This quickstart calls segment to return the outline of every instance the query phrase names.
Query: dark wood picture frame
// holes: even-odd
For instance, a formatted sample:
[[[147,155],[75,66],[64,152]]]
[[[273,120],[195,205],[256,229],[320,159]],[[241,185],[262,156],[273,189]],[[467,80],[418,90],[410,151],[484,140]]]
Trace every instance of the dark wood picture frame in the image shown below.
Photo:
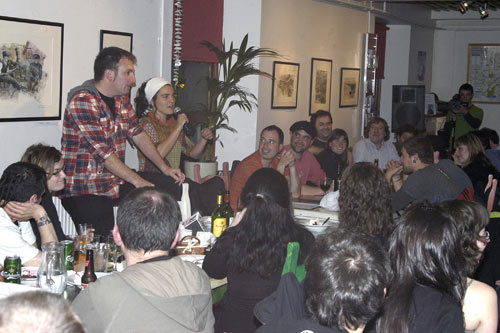
[[[60,120],[62,109],[63,52],[64,34],[64,24],[60,23],[4,16],[0,16],[0,28],[2,32],[2,42],[0,42],[0,100],[0,122],[35,121]]]
[[[330,112],[331,95],[332,65],[333,61],[331,59],[313,58],[311,60],[311,70],[310,93],[309,116],[319,110],[323,110]]]
[[[271,109],[292,109],[297,107],[298,91],[299,76],[300,64],[288,62],[274,61],[273,66],[272,92]]]
[[[360,79],[360,68],[341,68],[340,86],[339,99],[339,108],[352,107],[356,107],[359,103],[359,95],[360,85],[359,87]]]
[[[107,30],[100,30],[100,46],[99,50],[102,50],[103,48],[112,46],[119,47],[128,51],[132,53],[133,47],[133,33],[115,31]]]

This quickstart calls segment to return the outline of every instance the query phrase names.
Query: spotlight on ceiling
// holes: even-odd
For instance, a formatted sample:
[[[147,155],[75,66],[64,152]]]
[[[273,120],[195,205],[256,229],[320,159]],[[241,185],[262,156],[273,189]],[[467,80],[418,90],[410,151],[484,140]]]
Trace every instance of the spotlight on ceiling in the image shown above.
[[[465,14],[465,11],[466,13],[470,6],[470,5],[468,1],[461,1],[461,2],[458,7],[461,14]]]
[[[489,14],[487,11],[487,2],[484,2],[483,6],[480,5],[478,10],[480,15],[480,18],[483,19],[487,18]]]

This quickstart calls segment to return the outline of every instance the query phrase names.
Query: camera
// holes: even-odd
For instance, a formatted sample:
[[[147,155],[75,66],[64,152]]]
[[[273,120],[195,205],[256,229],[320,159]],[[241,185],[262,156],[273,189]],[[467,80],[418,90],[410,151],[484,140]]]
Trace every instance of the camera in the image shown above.
[[[463,106],[463,107],[467,107],[468,105],[468,103],[462,103],[460,100],[460,96],[459,94],[455,94],[452,99],[448,102],[449,108],[451,111],[455,113],[457,111]]]

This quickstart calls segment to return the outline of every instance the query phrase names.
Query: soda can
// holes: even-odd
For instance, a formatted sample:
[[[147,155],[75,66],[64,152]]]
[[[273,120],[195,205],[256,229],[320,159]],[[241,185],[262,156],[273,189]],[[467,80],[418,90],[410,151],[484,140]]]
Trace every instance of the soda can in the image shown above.
[[[3,274],[4,278],[4,282],[11,283],[20,284],[21,282],[21,260],[19,256],[15,255],[13,256],[9,256],[5,257],[4,264],[4,269]]]
[[[64,250],[64,258],[65,262],[66,270],[74,270],[74,244],[72,240],[66,240],[61,242],[63,244]]]

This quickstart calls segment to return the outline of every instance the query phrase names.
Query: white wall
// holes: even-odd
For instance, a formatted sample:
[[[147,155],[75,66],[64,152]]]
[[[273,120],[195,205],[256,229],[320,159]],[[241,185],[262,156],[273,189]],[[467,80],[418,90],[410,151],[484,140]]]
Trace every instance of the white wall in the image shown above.
[[[261,0],[224,0],[223,37],[228,46],[233,40],[235,47],[238,47],[245,34],[249,35],[248,45],[260,47],[261,43]],[[225,130],[218,131],[224,147],[217,143],[216,150],[216,154],[219,164],[219,168],[222,169],[222,163],[227,161],[230,165],[233,160],[238,159],[240,160],[251,153],[255,151],[256,131],[257,118],[258,110],[248,113],[233,107],[229,112],[229,125],[239,132],[235,134]],[[240,83],[257,96],[259,95],[259,78],[254,76],[246,79]]]
[[[276,60],[300,63],[297,109],[271,109],[271,92],[272,80],[260,77],[259,94],[259,108],[257,126],[257,134],[266,126],[273,124],[277,125],[285,132],[285,144],[289,143],[289,127],[295,122],[301,120],[309,120],[309,109],[311,69],[311,58],[324,58],[333,60],[332,69],[331,100],[330,109],[333,117],[334,127],[345,128],[353,143],[359,135],[359,108],[339,108],[339,93],[340,67],[362,68],[363,33],[374,31],[374,21],[367,12],[342,7],[327,3],[309,0],[275,0],[262,2],[262,23],[261,46],[273,48],[283,55],[285,59],[261,59],[261,69],[272,74],[272,61]]]
[[[475,21],[470,20],[466,21],[438,21],[438,25],[443,28],[452,29],[450,30],[437,30],[435,34],[434,45],[434,57],[433,68],[434,74],[432,80],[432,91],[438,94],[441,100],[450,100],[458,91],[459,86],[467,81],[467,70],[468,44],[479,43],[499,43],[500,39],[500,15],[496,14],[497,20],[495,20],[495,13],[490,14],[492,19],[488,18],[483,21],[477,19],[477,13],[467,13],[467,15],[474,15]],[[484,118],[481,127],[490,127],[500,132],[500,119],[498,116],[499,104],[490,104],[474,103],[484,110]]]
[[[92,77],[93,73],[93,61],[99,50],[100,29],[130,32],[133,33],[133,51],[139,60],[136,68],[137,84],[152,76],[160,74],[160,22],[162,11],[162,0],[108,0],[104,1],[96,0],[78,1],[56,0],[35,1],[25,0],[19,0],[11,2],[3,1],[0,11],[0,15],[46,21],[64,23],[63,85],[62,94],[62,104],[64,109],[67,92],[73,87]],[[19,159],[26,148],[31,144],[37,142],[44,142],[59,148],[61,135],[61,121],[52,121],[48,122],[8,122],[0,123],[0,170]],[[136,151],[127,151],[127,163],[133,167],[137,165]],[[171,7],[171,0],[165,3]]]
[[[408,25],[388,25],[389,30],[387,31],[386,40],[385,63],[385,77],[382,81],[381,91],[380,112],[380,116],[386,120],[390,128],[392,121],[392,85],[408,85],[408,75],[411,33],[411,27]]]

